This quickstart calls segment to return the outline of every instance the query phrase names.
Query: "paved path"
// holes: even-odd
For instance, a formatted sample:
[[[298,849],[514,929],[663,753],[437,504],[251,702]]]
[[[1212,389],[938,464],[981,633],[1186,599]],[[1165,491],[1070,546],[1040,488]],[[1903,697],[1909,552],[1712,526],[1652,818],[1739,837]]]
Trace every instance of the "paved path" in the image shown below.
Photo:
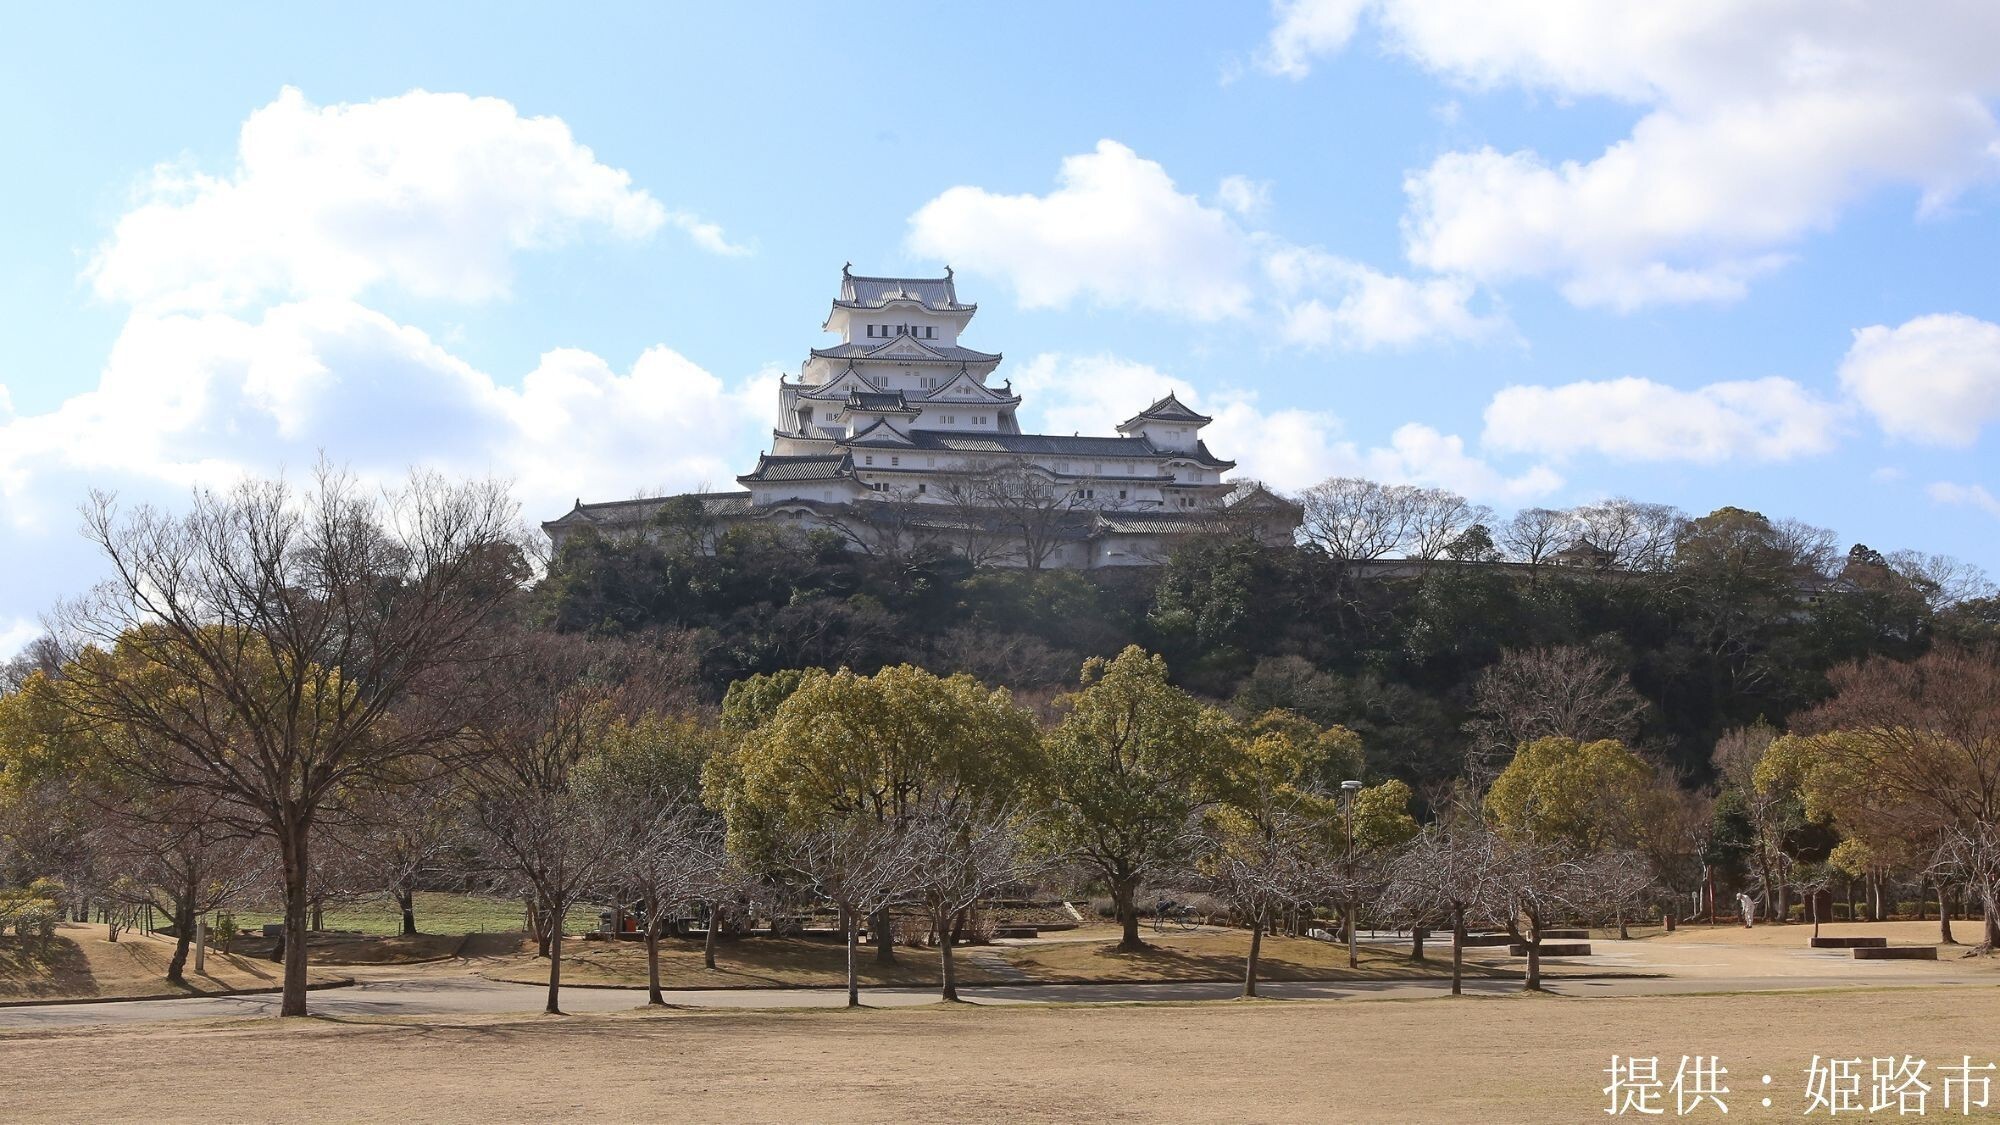
[[[1674,976],[1549,980],[1549,992],[1574,996],[1668,995],[1698,992],[2000,984],[2000,976],[1984,971],[1905,973],[1859,972],[1863,967],[1826,958],[1826,970],[1762,975],[1705,971],[1697,948],[1657,946],[1639,953],[1636,943],[1618,943],[1634,950],[1629,956],[1598,957],[1592,967],[1650,969],[1674,963]],[[312,992],[310,1006],[315,1014],[333,1017],[472,1015],[539,1012],[546,991],[540,987],[490,981],[460,967],[353,969],[357,985]],[[279,1004],[276,994],[103,1004],[51,1005],[0,1010],[0,1029],[40,1029],[139,1024],[186,1019],[276,1016]],[[1225,1000],[1238,994],[1241,986],[1225,983],[1161,984],[1037,985],[965,987],[961,996],[974,1003],[1003,1004]],[[1259,991],[1269,998],[1381,1000],[1432,997],[1446,993],[1447,980],[1263,983]],[[837,1007],[845,1001],[842,989],[669,990],[667,1000],[676,1005],[715,1008]],[[601,1012],[643,1007],[644,989],[565,988],[561,1002],[569,1012]],[[873,1006],[908,1006],[936,1002],[934,988],[864,989],[863,1002]],[[1518,991],[1519,981],[1474,979],[1464,982],[1469,994],[1494,995]]]

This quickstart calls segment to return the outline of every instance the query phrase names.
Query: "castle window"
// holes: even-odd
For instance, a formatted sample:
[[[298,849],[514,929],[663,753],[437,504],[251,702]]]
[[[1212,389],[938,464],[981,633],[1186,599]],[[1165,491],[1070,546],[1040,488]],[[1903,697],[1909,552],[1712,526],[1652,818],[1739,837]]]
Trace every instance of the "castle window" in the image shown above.
[[[866,327],[866,336],[872,338],[876,336],[877,330],[877,326],[871,324]]]
[[[935,327],[927,327],[925,331],[926,338],[935,339]]]
[[[1120,489],[1117,493],[1117,497],[1120,501],[1127,499],[1127,490]]]
[[[869,486],[872,491],[879,493],[884,493],[888,491],[889,485],[885,482],[871,482]]]
[[[927,492],[927,483],[920,482],[917,486],[917,493],[922,494]]]
[[[873,455],[864,455],[864,464],[873,466],[874,462]]]
[[[900,463],[900,458],[897,456],[891,456],[890,461],[891,466],[898,466]]]

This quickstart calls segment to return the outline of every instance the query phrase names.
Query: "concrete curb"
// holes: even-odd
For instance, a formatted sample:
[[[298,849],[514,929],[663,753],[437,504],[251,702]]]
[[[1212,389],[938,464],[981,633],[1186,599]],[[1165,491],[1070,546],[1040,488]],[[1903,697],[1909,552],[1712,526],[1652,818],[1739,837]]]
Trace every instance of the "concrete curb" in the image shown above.
[[[18,1000],[0,1001],[0,1009],[89,1004],[134,1003],[140,1002],[222,998],[253,995],[275,994],[283,992],[283,986],[140,996],[127,996]],[[355,978],[344,977],[307,985],[309,992],[353,986],[358,983]]]

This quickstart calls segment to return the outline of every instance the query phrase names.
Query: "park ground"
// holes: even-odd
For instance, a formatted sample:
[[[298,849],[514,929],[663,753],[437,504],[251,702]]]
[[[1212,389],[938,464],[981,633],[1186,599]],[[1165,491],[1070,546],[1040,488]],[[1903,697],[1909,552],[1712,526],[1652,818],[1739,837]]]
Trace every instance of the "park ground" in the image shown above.
[[[931,1112],[985,1120],[1261,1120],[1554,1122],[1604,1120],[1610,1055],[1657,1057],[1666,1084],[1683,1055],[1719,1056],[1734,1120],[1800,1119],[1810,1059],[1914,1056],[1937,1068],[1963,1059],[2000,1061],[2000,963],[1945,946],[1938,962],[1856,962],[1841,952],[1806,949],[1811,927],[1692,927],[1622,943],[1595,936],[1592,958],[1551,962],[1553,995],[1520,995],[1497,954],[1464,998],[1449,998],[1436,978],[1383,979],[1380,967],[1343,982],[1272,984],[1269,1000],[1229,1001],[1233,986],[1193,982],[991,985],[966,990],[972,1004],[940,1005],[928,987],[880,987],[864,994],[871,1008],[845,1012],[834,990],[736,986],[669,993],[676,1009],[645,1011],[631,989],[573,989],[565,997],[573,1016],[538,1016],[539,989],[500,980],[522,965],[512,939],[483,938],[456,956],[422,964],[353,966],[357,986],[313,993],[316,1018],[276,1021],[270,997],[0,1009],[0,1101],[10,1119],[61,1121],[142,1115],[154,1120],[518,1121],[562,1117],[849,1121]],[[1057,940],[988,948],[1019,961],[1097,969],[1109,934],[1084,929]],[[1237,934],[1159,934],[1155,965],[1219,963]],[[1935,940],[1935,922],[1826,926],[1826,934],[1879,934],[1900,945]],[[1927,1116],[1946,1119],[1936,1081]],[[724,962],[754,945],[724,946]]]
[[[123,1029],[16,1033],[1,1040],[0,1102],[14,1119],[449,1121],[595,1120],[876,1121],[911,1115],[1014,1121],[1088,1120],[1558,1122],[1603,1120],[1609,1055],[1657,1057],[1669,1077],[1683,1054],[1720,1056],[1733,1120],[1799,1119],[1804,1109],[1805,1070],[1812,1056],[1870,1058],[1895,1054],[1933,1060],[2000,1054],[2000,990],[1990,986],[1591,999],[1511,995],[1392,1002],[1263,1001],[1131,1006],[942,1006],[840,1010],[626,1012],[572,1017],[501,1015],[414,1019],[336,1018],[175,1023]]]

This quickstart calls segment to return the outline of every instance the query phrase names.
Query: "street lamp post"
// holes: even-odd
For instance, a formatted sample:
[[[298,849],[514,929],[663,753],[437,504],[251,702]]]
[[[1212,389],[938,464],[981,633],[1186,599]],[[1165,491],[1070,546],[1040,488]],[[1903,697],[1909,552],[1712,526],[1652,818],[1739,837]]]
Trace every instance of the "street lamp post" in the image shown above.
[[[1343,810],[1346,826],[1346,893],[1345,926],[1348,950],[1348,968],[1358,968],[1355,896],[1355,850],[1353,804],[1355,793],[1362,788],[1362,781],[1349,779],[1341,783]]]

